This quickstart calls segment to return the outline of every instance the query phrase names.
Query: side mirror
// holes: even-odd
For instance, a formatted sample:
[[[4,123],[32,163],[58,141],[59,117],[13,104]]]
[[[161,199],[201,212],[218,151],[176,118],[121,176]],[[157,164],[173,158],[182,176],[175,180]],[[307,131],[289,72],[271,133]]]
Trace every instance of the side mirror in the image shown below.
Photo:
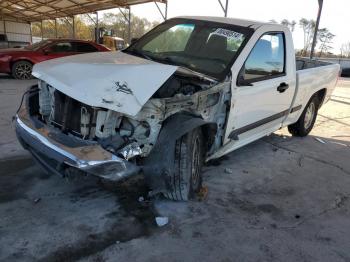
[[[237,86],[253,86],[253,84],[248,80],[244,79],[245,65],[244,65],[240,71],[238,75],[237,82]]]

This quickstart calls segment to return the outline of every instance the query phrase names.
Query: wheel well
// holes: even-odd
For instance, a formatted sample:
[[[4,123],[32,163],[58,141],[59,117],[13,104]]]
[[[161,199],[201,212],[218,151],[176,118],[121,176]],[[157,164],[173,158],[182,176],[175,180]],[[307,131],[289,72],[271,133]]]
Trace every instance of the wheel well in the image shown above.
[[[322,89],[315,93],[315,96],[319,97],[318,98],[319,103],[319,107],[322,105],[325,98],[326,93],[326,89],[324,89],[326,88]]]
[[[31,63],[33,66],[33,62],[27,59],[17,59],[19,60],[15,60],[10,62],[10,68],[12,73],[12,69],[13,65],[17,62],[24,61]]]
[[[210,148],[213,144],[215,140],[216,132],[217,134],[217,126],[213,123],[209,123],[201,126],[202,131],[204,136],[206,139],[205,141],[207,150],[211,149]]]

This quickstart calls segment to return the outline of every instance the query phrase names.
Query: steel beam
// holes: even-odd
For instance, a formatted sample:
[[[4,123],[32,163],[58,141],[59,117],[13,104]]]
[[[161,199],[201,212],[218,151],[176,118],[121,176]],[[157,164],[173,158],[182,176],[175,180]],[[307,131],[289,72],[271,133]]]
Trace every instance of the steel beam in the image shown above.
[[[57,29],[57,19],[55,18],[54,22],[55,20],[55,38],[57,39],[58,38]]]
[[[128,42],[130,46],[131,43],[131,8],[129,5],[128,10],[129,8],[128,17]]]
[[[98,12],[96,12],[96,25],[95,29],[96,27],[95,38],[95,42],[98,43],[99,41],[99,25]]]
[[[163,14],[163,12],[156,1],[154,1],[155,4],[159,12],[164,20],[168,19],[167,18],[167,4],[168,4],[166,0],[165,5],[165,9]]]
[[[128,25],[128,42],[130,45],[131,41],[131,7],[129,6],[130,7],[125,7],[125,9],[128,9],[128,15],[124,14],[126,13],[122,11],[120,7],[119,9],[120,13],[121,13],[126,21],[127,21]]]
[[[227,17],[228,8],[228,4],[229,0],[227,0],[225,1],[225,5],[223,4],[221,0],[218,0],[219,3],[224,13],[224,16]]]
[[[317,18],[315,28],[313,39],[312,45],[310,53],[310,59],[312,59],[314,55],[316,43],[317,43],[317,37],[319,26],[322,10],[323,4],[323,0],[318,0],[319,7],[318,10]]]
[[[75,17],[73,14],[72,19],[72,27],[73,39],[77,38],[76,37],[75,26]]]
[[[32,29],[32,22],[29,22],[30,28],[30,36],[31,42],[30,40],[31,44],[33,44],[33,40]],[[5,21],[4,22],[5,24]]]
[[[41,19],[41,37],[43,41],[43,22]]]

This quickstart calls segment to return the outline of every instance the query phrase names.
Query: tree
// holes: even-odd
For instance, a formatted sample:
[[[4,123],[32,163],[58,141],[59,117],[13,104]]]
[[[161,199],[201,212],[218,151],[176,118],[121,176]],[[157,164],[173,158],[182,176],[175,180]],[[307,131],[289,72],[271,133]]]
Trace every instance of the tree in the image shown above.
[[[345,57],[350,58],[350,42],[348,42],[343,44],[342,43],[341,50],[341,57]]]
[[[296,21],[294,20],[290,21],[286,19],[283,19],[281,22],[281,24],[286,26],[291,30],[289,31],[294,32],[295,27],[296,23]]]
[[[333,47],[329,44],[332,44],[332,41],[335,36],[335,35],[330,32],[327,28],[321,28],[323,29],[319,29],[318,33],[317,38],[320,43],[319,50],[319,56],[322,56],[323,53],[328,53]]]
[[[302,51],[302,55],[306,55],[310,48],[311,48],[313,37],[315,30],[315,26],[316,24],[314,20],[308,20],[304,18],[301,18],[299,21],[299,26],[303,29],[304,37],[304,46]]]
[[[77,39],[92,40],[94,39],[94,30],[93,25],[88,23],[82,16],[75,16],[75,30]],[[42,23],[42,33],[41,30],[41,22],[36,22],[32,23],[32,35],[34,36],[41,37],[42,34],[44,38],[56,38],[55,26],[55,22],[51,20],[44,20]],[[56,18],[57,36],[59,38],[71,38],[73,35],[72,18]]]
[[[104,27],[108,30],[114,29],[116,36],[126,39],[128,38],[128,24],[122,13],[105,13],[99,24],[99,27]],[[95,25],[84,15],[75,16],[75,36],[77,39],[94,40],[95,36]],[[141,36],[158,24],[158,22],[151,22],[145,18],[141,18],[133,15],[131,17],[131,33],[132,37],[139,37]],[[40,37],[42,34],[44,38],[55,38],[56,36],[54,20],[44,20],[42,24],[42,33],[41,30],[41,22],[36,22],[32,23],[32,35]],[[69,38],[73,37],[72,18],[56,18],[57,34],[57,38]]]
[[[127,39],[128,35],[128,22],[121,13],[105,13],[100,24],[101,27],[104,27],[109,30],[113,29],[116,35],[117,36],[122,38]],[[141,18],[137,16],[131,15],[131,33],[132,37],[140,37],[150,30],[155,26],[158,25],[158,22],[151,22],[145,18]]]

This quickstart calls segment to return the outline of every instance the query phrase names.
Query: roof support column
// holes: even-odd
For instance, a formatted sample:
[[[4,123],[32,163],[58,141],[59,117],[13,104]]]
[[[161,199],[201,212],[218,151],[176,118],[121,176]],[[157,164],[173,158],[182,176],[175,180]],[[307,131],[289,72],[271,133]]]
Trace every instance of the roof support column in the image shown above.
[[[95,14],[96,16],[96,20],[91,17],[88,13],[86,14],[89,19],[93,22],[95,26],[94,29],[94,39],[96,43],[99,43],[99,24],[98,13],[96,10]]]
[[[167,19],[168,11],[168,1],[166,1],[165,4],[165,19]]]
[[[128,10],[128,42],[130,46],[131,43],[131,8],[129,5]]]
[[[96,27],[95,36],[95,42],[98,43],[99,43],[99,25],[98,12],[96,12],[96,24],[95,29]]]
[[[310,59],[312,59],[314,55],[315,48],[317,41],[317,36],[319,27],[320,19],[322,11],[323,4],[323,0],[318,0],[319,7],[317,17],[315,28],[313,39],[312,46],[311,45]]]
[[[31,41],[30,39],[30,44],[33,44],[33,40],[32,29],[32,22],[29,22],[30,28],[30,37]]]
[[[4,26],[4,32],[6,39],[4,40],[8,40],[7,37],[7,30],[6,25],[6,21],[4,18],[3,22]],[[10,45],[9,41],[7,41],[7,42],[7,46],[9,49]]]
[[[55,38],[57,39],[58,38],[57,29],[57,20],[55,17]]]
[[[120,7],[119,9],[120,13],[122,14],[128,25],[128,42],[130,45],[131,41],[131,7],[129,6],[124,8],[124,9],[128,10],[128,15],[125,14],[125,11],[124,13]]]
[[[163,12],[160,8],[157,2],[155,0],[154,2],[159,12],[164,20],[168,19],[167,18],[167,0],[165,3],[165,10],[163,14]]]
[[[41,19],[41,28],[40,26],[41,30],[41,38],[43,41],[43,22]]]
[[[76,37],[75,26],[75,17],[73,14],[72,19],[72,27],[73,39],[77,38]]]
[[[225,7],[221,0],[218,0],[219,3],[224,13],[224,16],[227,17],[228,5],[229,0],[225,0]]]

